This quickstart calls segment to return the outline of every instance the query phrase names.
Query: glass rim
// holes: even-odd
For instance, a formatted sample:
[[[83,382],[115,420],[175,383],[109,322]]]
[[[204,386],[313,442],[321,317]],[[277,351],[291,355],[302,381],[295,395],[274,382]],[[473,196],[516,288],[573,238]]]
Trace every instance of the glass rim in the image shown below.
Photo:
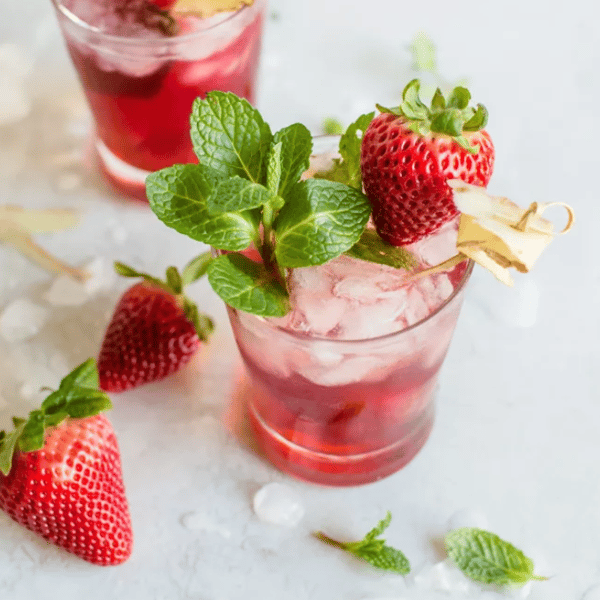
[[[267,318],[233,308],[227,305],[228,308],[238,313],[242,313],[254,318],[266,326],[298,342],[304,343],[315,342],[324,342],[335,345],[340,345],[347,344],[352,345],[384,342],[390,340],[395,337],[411,332],[435,317],[445,309],[464,289],[472,273],[475,262],[471,259],[465,257],[465,261],[468,263],[461,279],[451,293],[437,308],[422,319],[411,325],[402,329],[378,336],[367,338],[348,339],[332,338],[320,335],[308,334],[304,332],[289,329],[271,322]]]
[[[260,4],[265,0],[254,0],[251,5],[244,4],[241,8],[236,11],[232,11],[226,18],[204,29],[190,32],[183,35],[178,35],[170,37],[145,39],[111,34],[91,25],[73,13],[62,4],[61,0],[51,0],[52,3],[57,13],[67,19],[70,24],[78,28],[79,31],[87,34],[96,36],[108,42],[112,42],[131,47],[136,47],[140,46],[154,48],[160,48],[176,46],[187,40],[194,39],[199,37],[218,28],[236,18],[245,11],[250,10]]]

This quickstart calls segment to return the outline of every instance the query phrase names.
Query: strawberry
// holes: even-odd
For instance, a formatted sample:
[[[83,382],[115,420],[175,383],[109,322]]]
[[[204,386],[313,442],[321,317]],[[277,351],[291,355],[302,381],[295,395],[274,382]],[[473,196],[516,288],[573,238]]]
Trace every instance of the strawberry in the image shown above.
[[[38,410],[32,411],[27,419],[14,419],[15,428],[11,433],[0,432],[0,507],[14,520],[54,544],[93,564],[114,565],[124,562],[131,555],[133,540],[130,516],[123,483],[119,449],[113,428],[107,418],[99,413],[111,407],[110,398],[98,389],[98,374],[95,362],[91,358],[62,380],[58,390],[49,395]]]
[[[202,342],[206,342],[214,326],[210,318],[199,313],[196,305],[183,294],[184,285],[194,281],[205,273],[211,258],[208,252],[192,260],[181,276],[175,267],[168,267],[165,282],[144,273],[140,273],[121,263],[115,263],[115,268],[119,274],[128,277],[141,277],[143,281],[132,286],[124,293],[114,311],[101,346],[98,362],[101,388],[108,392],[121,392],[143,384],[159,380],[177,371],[190,360]]]
[[[365,132],[361,146],[361,171],[364,190],[373,207],[373,219],[379,235],[390,244],[397,246],[412,243],[436,231],[444,224],[457,216],[458,212],[454,204],[452,191],[447,183],[447,179],[460,179],[467,183],[484,187],[488,184],[494,165],[494,146],[488,133],[483,129],[487,122],[487,110],[480,104],[475,108],[469,107],[470,93],[464,87],[456,87],[446,99],[438,88],[428,108],[419,98],[419,80],[413,80],[404,89],[402,102],[398,108],[388,109],[378,106],[381,113],[372,120]]]

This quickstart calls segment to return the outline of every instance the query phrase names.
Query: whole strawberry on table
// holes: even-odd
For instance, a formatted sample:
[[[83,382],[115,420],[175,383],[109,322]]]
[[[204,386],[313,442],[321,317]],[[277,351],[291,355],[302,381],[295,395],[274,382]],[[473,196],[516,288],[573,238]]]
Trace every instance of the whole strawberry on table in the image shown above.
[[[140,385],[160,380],[175,372],[188,363],[203,342],[207,341],[213,329],[213,322],[209,317],[199,312],[196,304],[184,294],[184,288],[204,275],[211,259],[210,253],[206,252],[192,260],[181,273],[174,267],[168,267],[164,281],[118,262],[114,264],[115,270],[124,277],[141,278],[140,282],[127,289],[120,299],[111,318],[102,343],[98,360],[100,386],[103,390],[113,393],[132,389]]]
[[[98,374],[95,360],[89,359],[64,378],[59,387],[46,398],[39,409],[32,411],[26,419],[13,418],[15,429],[9,432],[0,431],[0,508],[14,520],[50,542],[95,565],[117,565],[128,559],[132,551],[133,537],[130,515],[123,482],[120,454],[114,430],[108,419],[101,413],[112,407],[109,397],[98,389]]]
[[[364,190],[373,208],[373,218],[378,234],[386,241],[395,246],[411,244],[436,231],[459,214],[453,200],[453,193],[446,180],[459,179],[469,184],[486,187],[492,175],[495,153],[491,138],[484,128],[487,123],[487,111],[482,104],[470,108],[470,93],[465,87],[455,87],[446,98],[438,88],[434,94],[429,107],[420,100],[420,81],[415,79],[405,86],[400,106],[390,109],[379,106],[380,114],[371,121],[362,138],[360,162]]]

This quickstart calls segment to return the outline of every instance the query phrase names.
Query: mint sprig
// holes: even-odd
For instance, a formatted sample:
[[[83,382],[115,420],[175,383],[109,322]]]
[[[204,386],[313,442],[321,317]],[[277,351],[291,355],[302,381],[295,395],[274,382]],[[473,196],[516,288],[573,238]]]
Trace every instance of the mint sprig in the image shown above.
[[[463,572],[467,576],[473,580],[488,584],[505,585],[509,584],[521,586],[531,580],[546,580],[547,577],[535,575],[533,561],[525,556],[523,552],[493,533],[477,528],[464,527],[449,532],[445,538],[445,547],[449,557]]]
[[[302,124],[293,124],[273,134],[258,111],[245,100],[227,92],[214,91],[194,102],[191,118],[191,136],[199,165],[177,165],[151,174],[145,183],[150,207],[165,224],[190,237],[228,253],[210,263],[207,270],[210,283],[225,302],[237,309],[264,316],[280,315],[289,309],[285,269],[310,266],[327,262],[348,250],[360,239],[370,215],[370,204],[360,190],[334,181],[301,181],[302,174],[307,170],[312,150],[312,135]],[[252,246],[257,249],[262,259],[261,266],[246,259],[242,252]],[[347,154],[359,155],[360,141],[353,133],[352,151]],[[354,170],[360,164],[354,160]]]
[[[98,389],[98,373],[95,360],[90,358],[61,380],[58,390],[52,392],[43,402],[40,408],[30,412],[27,418],[13,418],[14,429],[8,433],[4,431],[0,432],[0,471],[7,476],[11,469],[14,452],[18,450],[22,452],[29,452],[41,449],[44,444],[45,432],[48,427],[56,426],[68,418],[86,418],[112,408],[112,404],[107,394]]]
[[[330,545],[346,551],[380,569],[394,572],[403,575],[407,575],[410,571],[410,563],[404,554],[399,550],[385,544],[385,540],[381,539],[380,536],[389,525],[392,517],[390,512],[388,511],[385,518],[380,521],[362,540],[353,542],[340,542],[331,538],[320,531],[313,534],[316,538]]]

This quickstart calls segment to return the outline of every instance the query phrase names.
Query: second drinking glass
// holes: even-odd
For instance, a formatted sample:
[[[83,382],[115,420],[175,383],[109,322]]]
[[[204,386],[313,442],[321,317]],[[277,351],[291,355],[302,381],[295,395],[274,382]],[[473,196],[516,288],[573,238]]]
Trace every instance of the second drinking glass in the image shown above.
[[[190,15],[176,16],[147,0],[52,0],[72,59],[87,98],[96,126],[95,146],[105,175],[122,191],[133,197],[145,199],[144,180],[148,173],[178,163],[196,162],[189,136],[189,116],[194,99],[212,90],[230,91],[253,102],[260,51],[265,0],[257,0],[234,11],[218,13],[207,18]]]

